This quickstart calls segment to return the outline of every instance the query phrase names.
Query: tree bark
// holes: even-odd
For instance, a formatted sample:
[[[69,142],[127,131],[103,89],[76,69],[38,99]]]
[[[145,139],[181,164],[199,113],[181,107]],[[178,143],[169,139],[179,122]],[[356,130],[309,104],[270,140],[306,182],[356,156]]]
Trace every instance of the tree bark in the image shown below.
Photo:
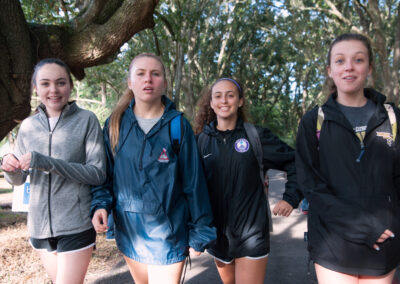
[[[153,12],[159,0],[111,0],[107,1],[101,0],[81,1],[82,13],[72,20],[70,25],[59,26],[55,25],[27,24],[19,0],[1,0],[0,5],[0,136],[0,141],[17,124],[16,120],[21,121],[30,114],[30,81],[34,64],[43,58],[55,57],[64,60],[69,66],[76,79],[81,80],[85,77],[84,68],[112,62],[120,47],[136,33],[146,28],[154,27]]]

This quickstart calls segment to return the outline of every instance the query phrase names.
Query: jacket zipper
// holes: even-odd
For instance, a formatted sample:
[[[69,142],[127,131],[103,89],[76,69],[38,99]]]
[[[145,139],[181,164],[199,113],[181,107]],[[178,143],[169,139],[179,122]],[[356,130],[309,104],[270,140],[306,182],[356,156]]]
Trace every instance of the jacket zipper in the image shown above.
[[[364,141],[360,141],[361,150],[357,159],[356,160],[357,163],[360,163],[361,160],[365,151],[365,146],[363,142]]]
[[[142,170],[143,170],[143,159],[144,151],[147,137],[147,133],[146,135],[145,133],[142,145],[141,150],[139,161],[139,169]]]
[[[48,187],[48,211],[49,221],[50,233],[53,238],[52,220],[51,213],[51,183],[52,177],[50,172],[49,174],[49,179],[48,177],[49,182]],[[49,153],[49,157],[51,157],[51,152],[52,146],[51,148],[52,140],[52,135],[58,124],[61,119],[62,111],[61,112],[59,118],[52,131],[50,128],[49,118],[47,117],[48,126],[49,132],[49,147],[48,149]]]

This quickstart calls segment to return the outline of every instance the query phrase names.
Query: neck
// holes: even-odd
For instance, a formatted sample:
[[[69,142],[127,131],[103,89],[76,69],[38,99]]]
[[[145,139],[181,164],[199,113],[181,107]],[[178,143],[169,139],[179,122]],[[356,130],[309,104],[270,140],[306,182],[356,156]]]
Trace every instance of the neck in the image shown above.
[[[164,113],[164,109],[165,107],[161,100],[157,100],[159,101],[149,103],[145,102],[137,101],[136,100],[133,109],[134,114],[142,118],[148,119],[160,117]]]
[[[337,102],[342,105],[346,106],[355,107],[360,107],[364,106],[367,102],[367,98],[364,95],[363,89],[360,93],[356,94],[348,95],[350,94],[342,94],[338,93]]]
[[[216,128],[221,131],[232,130],[235,128],[237,120],[237,115],[234,119],[230,118],[231,119],[227,119],[217,118],[217,120],[218,124],[217,124]]]

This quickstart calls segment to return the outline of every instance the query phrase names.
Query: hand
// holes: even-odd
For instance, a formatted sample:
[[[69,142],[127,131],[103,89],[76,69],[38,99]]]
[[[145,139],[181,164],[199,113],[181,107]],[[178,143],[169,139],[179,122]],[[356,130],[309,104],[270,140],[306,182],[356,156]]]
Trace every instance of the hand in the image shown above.
[[[389,238],[394,238],[395,236],[393,232],[387,229],[381,234],[381,235],[376,242],[377,243],[382,243],[388,239]],[[380,249],[378,245],[376,244],[374,244],[373,247],[375,250],[379,251]]]
[[[96,210],[92,219],[92,223],[94,228],[97,233],[106,232],[108,229],[107,222],[108,224],[108,214],[106,210],[104,209],[99,209],[97,210]]]
[[[20,168],[23,170],[29,170],[32,156],[31,152],[29,152],[25,154],[19,159],[20,164]]]
[[[273,210],[273,214],[276,216],[283,216],[288,217],[291,213],[293,211],[293,207],[287,202],[283,200],[280,200],[275,206]]]
[[[192,256],[196,256],[196,257],[201,255],[201,252],[195,251],[196,250],[190,247],[189,250],[190,255]]]
[[[3,159],[1,169],[4,171],[9,172],[13,172],[19,169],[20,169],[20,161],[12,154],[8,154],[3,157]]]

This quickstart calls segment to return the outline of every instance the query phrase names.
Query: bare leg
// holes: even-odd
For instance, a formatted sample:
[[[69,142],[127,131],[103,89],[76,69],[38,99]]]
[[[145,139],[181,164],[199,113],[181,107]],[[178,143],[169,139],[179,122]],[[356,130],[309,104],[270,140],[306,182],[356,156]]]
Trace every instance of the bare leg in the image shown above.
[[[231,263],[227,264],[217,260],[218,259],[214,259],[216,264],[216,266],[222,281],[225,284],[235,284],[235,261],[234,261]]]
[[[147,284],[148,282],[148,265],[136,261],[126,256],[124,256],[124,258],[127,264],[131,274],[134,280],[135,284]]]
[[[336,283],[345,284],[358,284],[358,276],[338,272],[330,270],[315,263],[315,268],[317,276],[318,282],[320,284],[338,284]]]
[[[394,269],[394,270],[387,274],[382,276],[360,276],[359,279],[359,284],[391,284],[393,280],[396,269]]]
[[[45,269],[47,273],[51,279],[53,283],[56,283],[57,273],[57,253],[49,252],[46,250],[35,250],[38,254]]]
[[[249,283],[260,284],[264,283],[266,272],[268,257],[257,259],[252,259],[244,257],[235,259],[236,267],[235,274],[236,284],[245,284]]]
[[[149,284],[155,284],[159,283],[168,284],[179,284],[181,278],[182,272],[184,265],[184,261],[168,265],[148,265],[147,270],[148,268],[148,274]]]
[[[57,273],[56,284],[80,284],[84,282],[85,277],[89,264],[92,255],[93,247],[92,245],[91,247],[83,250],[74,252],[70,252],[58,253],[57,260]]]

